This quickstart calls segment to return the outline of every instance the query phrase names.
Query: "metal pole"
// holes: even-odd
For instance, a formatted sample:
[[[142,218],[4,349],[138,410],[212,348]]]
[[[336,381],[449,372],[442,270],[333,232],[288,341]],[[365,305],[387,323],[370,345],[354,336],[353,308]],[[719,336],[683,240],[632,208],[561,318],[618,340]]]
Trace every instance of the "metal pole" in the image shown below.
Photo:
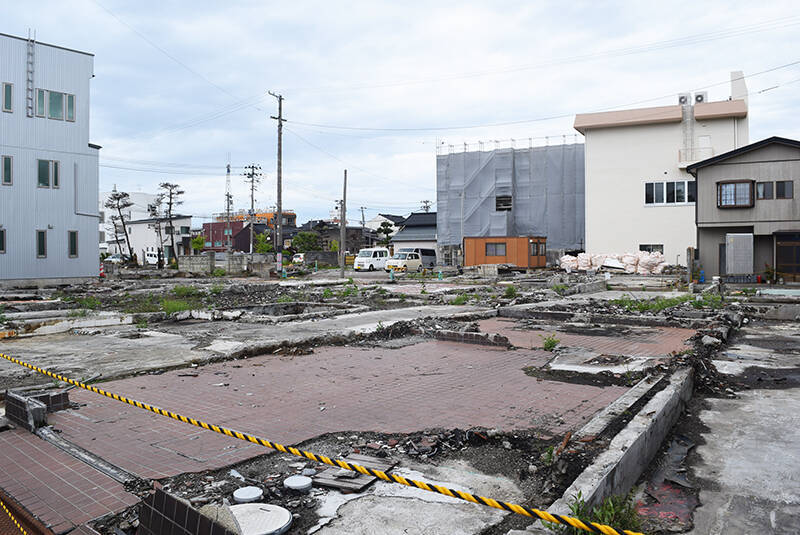
[[[284,120],[282,114],[282,103],[284,98],[282,95],[269,92],[269,94],[275,97],[278,101],[278,115],[270,117],[276,119],[278,123],[277,154],[277,204],[276,208],[277,213],[276,230],[276,241],[275,245],[277,269],[279,272],[283,270],[282,257],[283,246],[282,223],[282,132]]]
[[[347,180],[347,169],[344,170],[343,191],[343,196],[341,204],[340,229],[340,261],[341,277],[344,279],[346,263],[346,202]]]

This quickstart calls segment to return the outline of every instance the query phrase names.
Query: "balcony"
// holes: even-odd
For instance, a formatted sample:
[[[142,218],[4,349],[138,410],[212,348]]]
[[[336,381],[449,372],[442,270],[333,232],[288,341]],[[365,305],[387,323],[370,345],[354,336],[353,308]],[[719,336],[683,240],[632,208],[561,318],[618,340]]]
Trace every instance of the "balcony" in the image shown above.
[[[686,168],[687,166],[699,161],[705,160],[714,156],[714,149],[711,147],[693,147],[691,148],[687,148],[679,149],[678,153],[678,158],[679,168]]]

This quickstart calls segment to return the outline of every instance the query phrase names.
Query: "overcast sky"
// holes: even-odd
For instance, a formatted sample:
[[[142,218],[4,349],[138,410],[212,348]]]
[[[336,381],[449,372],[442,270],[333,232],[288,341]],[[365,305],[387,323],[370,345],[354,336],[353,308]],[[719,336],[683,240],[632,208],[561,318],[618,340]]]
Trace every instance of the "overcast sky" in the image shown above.
[[[359,207],[365,206],[367,220],[379,211],[402,214],[418,209],[420,200],[435,200],[435,152],[437,143],[463,147],[463,142],[516,139],[517,146],[528,144],[528,138],[574,139],[573,114],[604,109],[673,104],[679,92],[707,88],[711,100],[728,99],[730,70],[744,70],[750,92],[750,141],[774,135],[800,138],[800,63],[758,74],[800,60],[800,16],[796,1],[744,2],[480,2],[330,2],[204,1],[41,0],[34,6],[5,0],[0,32],[23,36],[32,28],[40,41],[95,53],[95,78],[92,82],[92,141],[101,145],[100,190],[154,191],[161,181],[179,182],[186,190],[184,211],[200,217],[224,210],[224,169],[230,152],[235,208],[249,207],[249,197],[240,175],[245,164],[260,163],[265,176],[257,195],[257,205],[267,207],[275,203],[276,136],[276,103],[267,90],[284,94],[284,208],[297,210],[299,221],[326,216],[341,193],[342,170],[349,169],[348,220],[360,219]],[[351,127],[356,129],[328,128],[309,124]]]

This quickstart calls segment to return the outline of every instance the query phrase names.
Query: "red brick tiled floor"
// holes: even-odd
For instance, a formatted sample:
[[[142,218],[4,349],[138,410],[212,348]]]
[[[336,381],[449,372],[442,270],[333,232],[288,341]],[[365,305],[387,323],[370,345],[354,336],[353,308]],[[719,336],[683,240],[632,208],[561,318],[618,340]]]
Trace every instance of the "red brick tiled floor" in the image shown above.
[[[518,347],[533,348],[537,349],[542,347],[543,338],[556,332],[561,346],[582,348],[608,355],[638,357],[659,357],[668,355],[672,352],[679,352],[690,348],[685,341],[695,334],[695,330],[669,327],[629,327],[628,334],[611,336],[569,333],[558,329],[540,329],[522,330],[515,327],[521,324],[514,320],[497,318],[479,321],[482,332],[499,333],[509,338],[512,344]]]
[[[122,485],[27,431],[11,430],[0,433],[0,487],[56,533],[62,533],[80,524],[109,513],[118,512],[139,502],[137,497],[125,491]]]
[[[184,414],[289,445],[329,432],[355,431],[410,432],[434,427],[467,428],[475,425],[504,430],[542,428],[555,436],[577,427],[624,392],[626,388],[579,385],[537,379],[524,374],[523,367],[543,364],[552,356],[544,351],[499,349],[484,346],[431,341],[400,349],[341,347],[318,348],[314,354],[301,356],[266,356],[210,365],[197,370],[198,377],[188,377],[189,369],[104,383],[102,388]],[[50,414],[49,421],[69,440],[142,477],[156,478],[225,466],[270,451],[251,444],[186,425],[86,391],[72,391],[71,400],[87,404],[79,409]]]

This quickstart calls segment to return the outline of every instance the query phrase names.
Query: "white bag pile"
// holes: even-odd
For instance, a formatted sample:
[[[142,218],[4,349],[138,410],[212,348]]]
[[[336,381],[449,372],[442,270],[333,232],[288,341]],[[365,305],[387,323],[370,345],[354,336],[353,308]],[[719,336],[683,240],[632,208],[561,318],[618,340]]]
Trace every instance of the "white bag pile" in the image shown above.
[[[663,269],[668,265],[662,253],[658,252],[651,252],[641,251],[636,253],[614,254],[594,254],[580,253],[576,256],[565,255],[560,258],[560,267],[567,271],[585,271],[591,269],[600,269],[608,261],[609,267],[617,268],[620,263],[626,272],[646,275],[662,273]]]

